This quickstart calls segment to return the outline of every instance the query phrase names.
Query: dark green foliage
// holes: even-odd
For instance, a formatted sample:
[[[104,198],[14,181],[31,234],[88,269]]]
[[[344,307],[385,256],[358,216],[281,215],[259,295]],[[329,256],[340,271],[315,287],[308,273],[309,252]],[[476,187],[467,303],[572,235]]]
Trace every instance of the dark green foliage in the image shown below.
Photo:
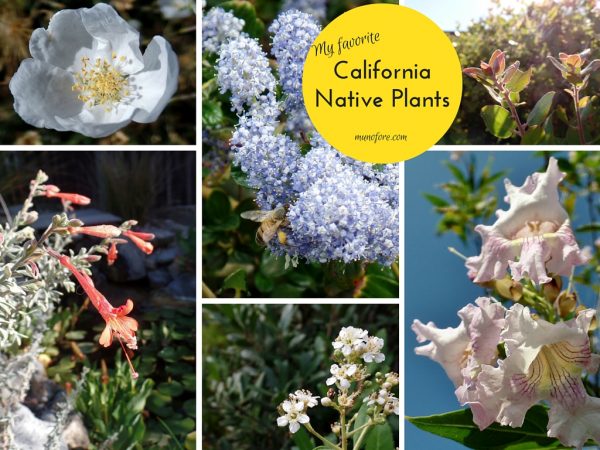
[[[327,389],[324,382],[329,375],[331,349],[331,343],[342,326],[354,326],[366,329],[385,339],[384,352],[386,356],[384,364],[371,366],[373,371],[398,371],[398,305],[211,305],[203,307],[203,435],[202,448],[208,450],[254,450],[260,441],[262,450],[284,450],[293,448],[289,434],[276,426],[277,405],[296,389],[305,388],[320,396],[326,395]],[[330,409],[315,407],[310,411],[311,423],[315,429],[326,433],[335,416]],[[309,445],[298,435],[293,441],[302,450]],[[398,422],[393,419],[393,436],[397,436]]]

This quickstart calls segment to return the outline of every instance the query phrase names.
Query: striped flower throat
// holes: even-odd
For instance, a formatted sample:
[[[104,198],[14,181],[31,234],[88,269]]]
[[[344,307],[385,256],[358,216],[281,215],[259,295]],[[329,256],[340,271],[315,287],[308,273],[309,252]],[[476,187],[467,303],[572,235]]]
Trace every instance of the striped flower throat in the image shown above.
[[[110,112],[118,104],[131,95],[132,88],[129,82],[129,76],[121,71],[120,68],[126,61],[125,56],[119,56],[113,51],[110,60],[98,58],[92,63],[89,57],[85,56],[81,58],[82,65],[80,71],[74,75],[76,81],[72,86],[72,90],[79,92],[78,99],[84,103],[89,107],[102,106],[106,112]]]

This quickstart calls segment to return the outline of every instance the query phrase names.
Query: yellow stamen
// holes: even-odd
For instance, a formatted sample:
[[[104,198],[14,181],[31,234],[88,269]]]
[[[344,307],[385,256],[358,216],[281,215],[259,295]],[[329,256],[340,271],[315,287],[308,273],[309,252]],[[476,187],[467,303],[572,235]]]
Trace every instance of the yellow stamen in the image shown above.
[[[88,65],[89,58],[85,56],[81,58],[82,67],[79,73],[75,74],[76,83],[72,87],[72,91],[78,91],[82,94],[77,97],[84,103],[89,103],[90,107],[99,105],[103,105],[108,112],[125,97],[130,95],[129,85],[127,75],[123,74],[108,61],[97,58],[93,67]],[[113,51],[111,59],[116,59],[117,55]],[[126,59],[121,55],[121,60]]]

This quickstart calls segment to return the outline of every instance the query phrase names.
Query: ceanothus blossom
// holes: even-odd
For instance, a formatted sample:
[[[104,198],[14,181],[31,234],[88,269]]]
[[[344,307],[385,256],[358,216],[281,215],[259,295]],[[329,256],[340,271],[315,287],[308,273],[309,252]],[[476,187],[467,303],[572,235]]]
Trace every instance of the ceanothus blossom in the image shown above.
[[[254,104],[260,96],[269,92],[274,92],[276,84],[275,79],[271,71],[268,58],[257,40],[242,34],[236,39],[232,39],[222,45],[219,52],[219,58],[216,65],[218,86],[221,93],[230,92],[232,108],[237,113],[243,113],[245,107]]]
[[[94,7],[60,11],[53,16],[47,29],[39,28],[33,32],[29,45],[32,58],[24,60],[10,82],[9,87],[14,99],[14,109],[23,120],[33,126],[61,131],[75,131],[90,137],[97,138],[108,136],[132,122],[145,123],[155,122],[177,89],[179,67],[177,58],[170,45],[163,37],[155,36],[147,47],[143,56],[140,50],[140,33],[120,17],[112,7],[104,3],[98,3]]]
[[[277,418],[277,426],[282,427],[289,426],[290,433],[296,433],[300,428],[300,424],[304,424],[309,423],[310,419],[306,412],[305,402],[293,400],[285,400],[280,406],[283,411],[283,415]]]
[[[327,13],[327,9],[326,0],[284,0],[281,10],[284,11],[294,10],[298,10],[311,15],[320,21],[325,21]]]
[[[497,210],[497,221],[492,226],[478,225],[475,229],[483,239],[481,254],[467,259],[466,265],[469,277],[478,283],[503,278],[509,266],[513,279],[517,281],[527,276],[536,284],[543,284],[552,280],[549,274],[569,276],[574,266],[586,263],[590,257],[586,251],[579,248],[572,231],[568,215],[559,202],[558,185],[564,177],[555,158],[550,158],[549,164],[545,173],[535,173],[528,177],[523,185],[519,187],[513,186],[509,180],[505,180],[507,195],[505,199],[510,205],[508,211]]]
[[[236,17],[232,13],[221,8],[211,8],[202,20],[202,49],[207,52],[218,53],[222,45],[230,40],[241,36],[245,21]]]

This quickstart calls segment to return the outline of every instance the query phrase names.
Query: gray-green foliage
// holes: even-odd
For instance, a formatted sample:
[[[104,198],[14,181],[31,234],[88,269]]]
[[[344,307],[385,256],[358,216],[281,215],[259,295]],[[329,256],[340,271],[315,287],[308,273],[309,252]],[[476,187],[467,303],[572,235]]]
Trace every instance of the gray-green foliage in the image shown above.
[[[31,226],[38,218],[38,214],[33,209],[33,199],[39,188],[49,178],[40,170],[31,184],[30,192],[21,209],[14,218],[8,217],[0,233],[0,448],[10,448],[11,438],[10,424],[12,411],[24,398],[29,388],[29,384],[40,349],[40,343],[47,328],[46,322],[50,318],[64,291],[73,291],[75,287],[68,274],[57,261],[41,250],[42,238],[36,238],[34,230]],[[57,233],[44,235],[43,245],[53,248],[56,252],[63,252],[70,239]],[[74,263],[80,267],[89,267],[86,258],[93,252],[82,249],[79,254],[71,256]],[[54,217],[53,222],[57,226],[69,224],[68,216],[64,213]]]

